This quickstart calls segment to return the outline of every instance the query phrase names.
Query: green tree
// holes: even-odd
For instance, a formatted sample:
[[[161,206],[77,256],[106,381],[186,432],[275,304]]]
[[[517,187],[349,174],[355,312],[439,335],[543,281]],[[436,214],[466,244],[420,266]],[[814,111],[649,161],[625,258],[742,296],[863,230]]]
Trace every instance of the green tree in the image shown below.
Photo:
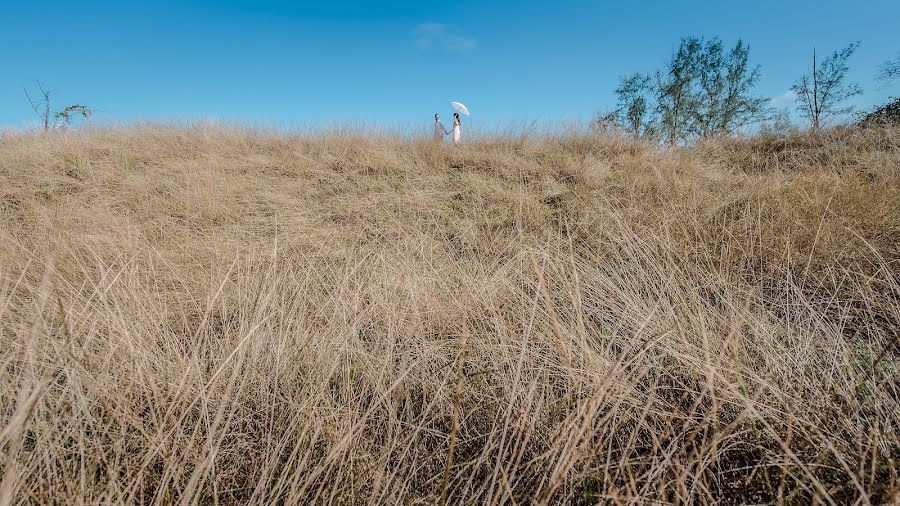
[[[656,71],[657,108],[660,118],[660,130],[670,145],[674,145],[680,140],[686,140],[692,132],[689,122],[692,108],[695,107],[693,87],[697,76],[697,64],[702,46],[702,40],[694,37],[682,38],[678,48],[667,65],[664,72]]]
[[[651,75],[637,73],[622,77],[615,91],[617,98],[616,121],[635,136],[657,138],[671,145],[691,140],[732,134],[747,125],[766,119],[768,99],[754,95],[753,91],[761,74],[760,67],[749,63],[749,47],[740,40],[728,51],[718,36],[711,39],[688,37],[682,39],[665,67]]]
[[[824,126],[827,120],[834,117],[852,113],[855,108],[851,105],[845,105],[847,100],[862,93],[861,87],[855,82],[846,82],[847,74],[849,67],[847,62],[859,46],[859,42],[855,42],[842,49],[835,52],[818,65],[815,48],[813,51],[811,73],[802,76],[790,89],[797,95],[798,109],[802,116],[809,120],[812,129],[818,130]]]
[[[714,38],[705,43],[697,62],[697,77],[698,95],[694,102],[693,117],[697,134],[704,138],[731,134],[740,128],[762,119],[768,99],[752,95],[752,91],[760,77],[760,67],[749,65],[749,48],[740,39],[733,48],[726,53],[720,39]]]
[[[91,110],[88,106],[80,104],[75,104],[66,107],[62,110],[54,114],[55,125],[54,128],[71,125],[79,116],[85,119],[89,118],[92,114]]]
[[[618,99],[615,117],[630,132],[636,137],[646,138],[655,135],[655,122],[651,115],[652,111],[653,89],[650,76],[639,73],[635,73],[620,79],[620,84],[614,91]]]

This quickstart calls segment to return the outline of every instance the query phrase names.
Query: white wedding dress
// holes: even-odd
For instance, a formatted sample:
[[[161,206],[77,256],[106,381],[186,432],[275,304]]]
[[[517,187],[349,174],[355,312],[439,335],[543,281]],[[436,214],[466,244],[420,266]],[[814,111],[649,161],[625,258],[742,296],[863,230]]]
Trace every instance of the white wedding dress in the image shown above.
[[[460,126],[458,123],[454,123],[454,125],[452,131],[452,135],[453,143],[455,144],[459,144],[460,142]]]

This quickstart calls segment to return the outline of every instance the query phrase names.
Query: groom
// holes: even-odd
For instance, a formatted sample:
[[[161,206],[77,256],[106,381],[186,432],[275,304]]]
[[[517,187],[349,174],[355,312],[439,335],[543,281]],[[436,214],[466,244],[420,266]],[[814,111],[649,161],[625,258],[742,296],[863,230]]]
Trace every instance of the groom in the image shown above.
[[[433,128],[433,136],[434,140],[442,140],[443,136],[450,134],[446,129],[444,125],[440,120],[439,114],[434,115],[435,122]]]

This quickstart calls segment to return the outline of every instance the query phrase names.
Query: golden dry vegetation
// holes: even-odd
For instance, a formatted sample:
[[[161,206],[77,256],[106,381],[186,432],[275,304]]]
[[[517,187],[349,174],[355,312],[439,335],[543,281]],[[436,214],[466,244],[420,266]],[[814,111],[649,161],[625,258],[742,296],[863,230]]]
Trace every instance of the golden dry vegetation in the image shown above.
[[[605,135],[487,138],[456,149],[423,141],[345,134],[289,136],[230,128],[141,126],[55,135],[5,135],[0,147],[0,503],[394,504],[701,503],[878,504],[900,500],[900,129],[835,130],[816,135],[725,140],[672,151]]]

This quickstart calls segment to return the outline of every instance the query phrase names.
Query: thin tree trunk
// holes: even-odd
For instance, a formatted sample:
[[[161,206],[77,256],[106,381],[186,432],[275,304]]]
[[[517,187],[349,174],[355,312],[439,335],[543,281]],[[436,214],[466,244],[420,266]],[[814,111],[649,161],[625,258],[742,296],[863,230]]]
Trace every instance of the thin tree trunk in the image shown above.
[[[816,52],[814,46],[813,55],[813,124],[814,130],[819,130],[820,126],[820,113],[818,101],[818,90],[817,71]]]
[[[674,101],[673,122],[671,135],[670,140],[670,146],[674,146],[676,142],[676,137],[678,129],[678,124],[680,105],[681,93],[680,90]]]

